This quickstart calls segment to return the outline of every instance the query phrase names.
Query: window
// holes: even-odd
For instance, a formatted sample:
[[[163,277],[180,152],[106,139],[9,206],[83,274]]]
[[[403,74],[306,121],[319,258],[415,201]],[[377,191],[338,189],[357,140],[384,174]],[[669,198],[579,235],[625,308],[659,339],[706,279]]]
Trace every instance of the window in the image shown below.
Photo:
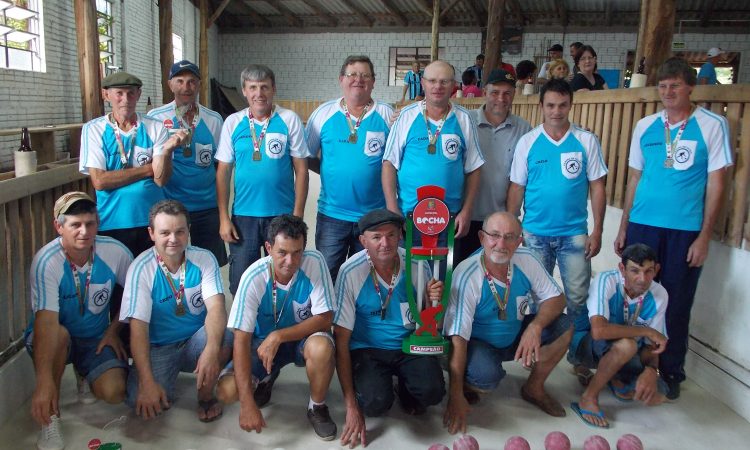
[[[114,19],[112,13],[112,0],[96,0],[97,20],[97,25],[99,38],[100,70],[104,77],[120,69],[114,63],[114,48],[113,25]]]
[[[175,63],[183,60],[183,42],[182,38],[178,35],[173,33],[172,35],[173,45],[173,57]]]
[[[402,86],[404,77],[411,68],[412,62],[417,58],[422,64],[422,70],[431,60],[431,47],[391,47],[389,57],[389,73],[388,86]],[[438,48],[438,58],[443,60],[445,48]]]
[[[44,71],[41,13],[41,0],[0,0],[0,68],[34,71]]]

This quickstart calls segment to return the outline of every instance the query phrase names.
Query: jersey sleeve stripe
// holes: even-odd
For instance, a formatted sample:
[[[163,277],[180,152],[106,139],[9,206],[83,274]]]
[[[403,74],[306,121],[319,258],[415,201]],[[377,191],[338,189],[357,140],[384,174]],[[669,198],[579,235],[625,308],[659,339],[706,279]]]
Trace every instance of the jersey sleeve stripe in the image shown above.
[[[317,260],[318,264],[318,269],[320,270],[321,282],[323,283],[324,293],[325,302],[327,307],[331,310],[333,309],[331,298],[332,293],[330,291],[330,287],[332,283],[329,270],[328,269],[322,254],[317,251],[308,251],[306,256],[310,256]]]
[[[55,254],[57,250],[55,246],[51,246],[40,258],[35,270],[35,276],[37,283],[39,296],[37,299],[36,309],[38,310],[46,308],[47,299],[46,296],[46,282],[43,275],[44,269],[47,265],[50,258]]]
[[[237,306],[237,311],[234,323],[231,328],[240,329],[244,315],[247,295],[247,291],[253,280],[264,272],[268,270],[267,265],[264,261],[252,270],[247,276],[242,278],[237,290],[237,293],[234,298],[235,302],[239,300],[239,304]],[[259,299],[258,303],[261,303],[262,299]]]

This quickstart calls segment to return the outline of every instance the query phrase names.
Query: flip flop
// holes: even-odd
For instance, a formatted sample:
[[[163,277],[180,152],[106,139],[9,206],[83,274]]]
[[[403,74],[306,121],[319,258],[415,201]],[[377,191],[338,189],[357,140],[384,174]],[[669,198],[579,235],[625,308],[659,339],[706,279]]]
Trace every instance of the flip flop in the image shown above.
[[[622,387],[617,387],[610,381],[607,385],[615,398],[619,401],[625,403],[629,403],[633,402],[634,388],[633,383],[628,384]]]
[[[589,426],[596,428],[601,428],[606,429],[610,428],[610,424],[602,426],[591,422],[584,417],[584,415],[589,415],[597,417],[606,420],[602,411],[600,411],[597,413],[581,408],[577,402],[572,402],[570,405],[571,409],[576,413],[583,422]]]
[[[213,407],[218,404],[220,405],[219,401],[215,398],[208,400],[198,400],[198,406],[204,413],[207,417]],[[222,417],[223,413],[223,407],[222,410],[216,415],[212,417],[200,418],[199,419],[201,422],[208,423],[215,421]]]

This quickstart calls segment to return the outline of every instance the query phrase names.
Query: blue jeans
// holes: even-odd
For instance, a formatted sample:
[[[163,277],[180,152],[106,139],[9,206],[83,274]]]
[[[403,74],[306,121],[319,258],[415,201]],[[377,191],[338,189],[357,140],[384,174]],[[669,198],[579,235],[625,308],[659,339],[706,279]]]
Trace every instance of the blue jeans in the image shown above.
[[[340,267],[348,257],[362,250],[363,248],[359,240],[360,233],[357,222],[350,222],[337,219],[318,213],[317,216],[315,242],[316,249],[322,253],[329,269],[332,280],[334,284]]]
[[[208,250],[214,254],[220,267],[226,265],[227,259],[226,246],[219,233],[220,223],[219,219],[218,208],[213,208],[208,210],[194,211],[190,212],[190,219],[191,223],[190,230],[191,245]]]
[[[166,392],[169,403],[173,403],[175,399],[175,386],[177,377],[180,372],[192,373],[196,368],[197,362],[207,343],[207,338],[205,327],[201,327],[193,336],[186,340],[172,344],[150,346],[150,359],[151,369],[154,379]],[[128,374],[126,404],[131,408],[135,407],[138,394],[138,369],[134,367]],[[234,335],[230,331],[225,329],[221,348],[232,347]]]
[[[229,259],[230,266],[229,270],[230,292],[234,295],[238,289],[240,280],[242,275],[247,268],[261,257],[261,247],[266,243],[268,226],[275,217],[259,217],[241,216],[233,215],[232,221],[239,235],[238,243],[228,243],[230,252]]]

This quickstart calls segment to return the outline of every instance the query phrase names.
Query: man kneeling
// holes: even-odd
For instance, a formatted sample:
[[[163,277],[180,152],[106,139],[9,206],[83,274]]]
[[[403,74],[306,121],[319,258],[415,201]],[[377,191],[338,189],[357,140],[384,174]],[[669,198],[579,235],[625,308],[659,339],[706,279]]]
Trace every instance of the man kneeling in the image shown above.
[[[665,400],[668,385],[660,378],[658,356],[665,348],[667,341],[665,325],[665,314],[667,307],[667,290],[654,280],[660,268],[654,250],[643,244],[633,244],[623,251],[619,269],[599,273],[592,281],[587,302],[588,313],[590,320],[590,332],[577,330],[574,341],[578,341],[576,354],[585,365],[597,370],[578,403],[572,403],[571,408],[589,425],[608,429],[609,424],[598,404],[598,393],[607,385],[618,400],[625,401],[639,400],[648,405],[657,405]]]
[[[497,211],[486,218],[479,233],[482,251],[471,256],[459,265],[454,273],[450,301],[445,320],[444,333],[451,338],[449,401],[444,416],[444,423],[451,433],[465,432],[469,405],[478,402],[479,394],[495,389],[505,374],[502,365],[503,361],[518,360],[531,371],[528,379],[521,389],[521,397],[554,417],[566,416],[561,404],[546,392],[543,385],[551,372],[566,352],[572,333],[567,316],[563,312],[566,301],[559,288],[537,258],[527,249],[519,249],[522,240],[520,223],[513,214]]]

